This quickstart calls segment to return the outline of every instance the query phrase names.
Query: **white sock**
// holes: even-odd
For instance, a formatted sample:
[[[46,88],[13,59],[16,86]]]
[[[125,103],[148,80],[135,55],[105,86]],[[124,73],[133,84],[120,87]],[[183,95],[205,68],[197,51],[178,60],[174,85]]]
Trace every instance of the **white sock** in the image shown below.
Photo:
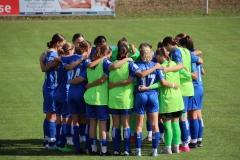
[[[152,137],[152,131],[148,131],[148,137]]]
[[[107,146],[101,146],[101,149],[102,153],[106,153],[107,151]]]
[[[92,150],[93,152],[97,152],[97,145],[95,144],[90,146],[92,147]]]

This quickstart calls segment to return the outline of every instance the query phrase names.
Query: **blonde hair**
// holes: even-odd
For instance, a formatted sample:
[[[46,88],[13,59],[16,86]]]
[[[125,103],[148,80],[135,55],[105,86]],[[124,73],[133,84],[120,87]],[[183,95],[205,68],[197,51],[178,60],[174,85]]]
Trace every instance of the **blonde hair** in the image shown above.
[[[152,60],[153,52],[151,49],[151,45],[150,45],[146,43],[142,43],[139,48],[140,54],[140,56],[143,62],[150,62]]]
[[[70,50],[74,49],[73,45],[70,43],[68,42],[63,45],[63,46],[58,49],[58,54],[59,56],[64,55],[68,55]]]

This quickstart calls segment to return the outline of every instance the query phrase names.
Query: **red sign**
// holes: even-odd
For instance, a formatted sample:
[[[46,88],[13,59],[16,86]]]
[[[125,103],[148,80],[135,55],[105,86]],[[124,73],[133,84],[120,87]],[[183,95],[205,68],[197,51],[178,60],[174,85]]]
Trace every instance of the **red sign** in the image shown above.
[[[19,0],[0,0],[0,15],[14,15],[19,14]]]

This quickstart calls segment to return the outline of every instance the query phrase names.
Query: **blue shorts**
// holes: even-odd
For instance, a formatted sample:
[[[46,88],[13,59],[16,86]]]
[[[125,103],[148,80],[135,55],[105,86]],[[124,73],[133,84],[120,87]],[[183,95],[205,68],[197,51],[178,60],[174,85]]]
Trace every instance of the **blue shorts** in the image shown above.
[[[96,118],[99,120],[105,120],[109,119],[109,110],[108,106],[104,105],[105,106],[88,105],[87,103],[86,108],[86,113],[87,119],[91,119]]]
[[[43,105],[43,111],[44,113],[49,112],[54,112],[56,111],[54,102],[53,97],[54,93],[54,89],[44,88],[43,89],[43,96],[44,100]]]
[[[71,114],[79,114],[86,115],[86,104],[84,99],[83,96],[85,92],[85,89],[80,87],[71,87],[70,85],[68,96],[68,112]]]
[[[132,114],[132,109],[109,109],[109,113],[113,115],[128,115]]]
[[[203,96],[204,90],[203,86],[195,86],[194,89],[194,95],[192,99],[192,103],[188,110],[201,110],[202,108]]]
[[[141,115],[145,114],[146,110],[147,110],[149,114],[157,112],[159,111],[159,107],[158,92],[156,91],[152,92],[145,92],[137,93],[135,94],[134,105],[134,112],[137,114],[141,114]]]
[[[58,116],[68,113],[68,104],[66,99],[66,95],[62,94],[64,95],[54,95],[54,99],[56,111],[56,115]]]
[[[189,107],[192,103],[193,96],[183,96],[184,108],[182,111],[184,113],[188,111]]]

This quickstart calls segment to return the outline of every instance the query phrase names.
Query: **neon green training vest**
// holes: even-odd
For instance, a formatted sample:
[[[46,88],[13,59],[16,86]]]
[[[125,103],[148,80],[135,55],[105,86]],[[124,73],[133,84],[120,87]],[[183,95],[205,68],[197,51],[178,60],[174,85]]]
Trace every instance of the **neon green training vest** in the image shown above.
[[[134,101],[133,92],[133,83],[130,84],[125,86],[123,86],[115,87],[109,90],[109,103],[108,107],[112,109],[129,109],[133,108],[133,99]],[[119,68],[115,70],[110,71],[109,80],[109,82],[119,82],[128,79],[129,75],[129,62],[126,62]],[[117,62],[116,60],[114,63]]]
[[[194,87],[192,81],[190,81],[182,76],[181,74],[180,76],[180,88],[183,96],[193,96],[194,94]],[[182,57],[183,65],[184,66],[187,68],[190,73],[191,71],[191,58],[190,51],[188,49],[180,47],[177,47],[181,52]]]
[[[108,103],[108,80],[106,80],[103,84],[89,88],[88,88],[84,94],[84,98],[86,103],[90,105],[107,105]],[[87,75],[88,83],[91,83],[100,78],[104,75],[103,68],[103,61],[101,61],[96,67],[95,69],[87,68]]]

